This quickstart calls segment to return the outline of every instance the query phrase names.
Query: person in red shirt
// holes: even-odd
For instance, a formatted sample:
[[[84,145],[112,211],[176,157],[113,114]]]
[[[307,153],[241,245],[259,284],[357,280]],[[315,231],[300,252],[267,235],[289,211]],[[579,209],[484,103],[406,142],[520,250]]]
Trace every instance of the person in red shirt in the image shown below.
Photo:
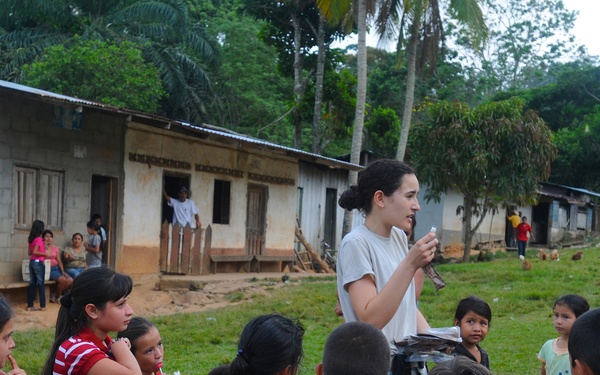
[[[517,243],[519,258],[521,259],[525,257],[525,253],[528,240],[528,232],[532,238],[535,242],[535,238],[533,234],[532,228],[527,222],[527,217],[523,216],[522,218],[522,222],[518,225],[516,229],[517,235]]]
[[[61,305],[57,318],[55,338],[50,354],[42,371],[42,375],[143,375],[140,366],[131,350],[131,344],[128,338],[119,338],[112,340],[108,333],[126,330],[134,312],[127,302],[133,287],[133,281],[128,275],[120,274],[106,267],[98,267],[85,270],[75,279],[69,292],[60,298]]]

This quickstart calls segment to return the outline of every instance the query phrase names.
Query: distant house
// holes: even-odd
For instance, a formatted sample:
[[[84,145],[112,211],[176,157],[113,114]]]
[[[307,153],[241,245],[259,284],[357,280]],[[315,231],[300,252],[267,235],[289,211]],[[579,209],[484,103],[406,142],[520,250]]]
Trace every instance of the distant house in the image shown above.
[[[526,216],[533,229],[536,240],[533,244],[545,245],[552,247],[562,242],[569,242],[582,237],[590,231],[600,232],[598,219],[600,210],[593,202],[592,197],[600,197],[600,194],[579,188],[540,182],[538,204],[534,206],[520,207],[515,208],[522,216]],[[432,226],[436,226],[438,236],[442,247],[455,244],[463,244],[463,231],[461,215],[457,215],[457,208],[463,204],[463,196],[457,191],[450,191],[446,194],[442,195],[439,204],[433,201],[427,202],[424,198],[426,191],[426,186],[422,186],[419,196],[421,209],[417,214],[417,226],[415,232],[415,239],[419,238],[426,234]],[[507,232],[510,228],[510,222],[506,220],[507,210],[502,210],[495,214],[488,214],[481,225],[473,240],[473,245],[493,241],[506,241]],[[474,216],[473,225],[479,219]]]
[[[340,242],[343,211],[336,204],[340,189],[345,188],[349,170],[360,170],[360,166],[259,140],[207,125],[200,126],[65,96],[0,80],[0,203],[4,208],[0,215],[0,283],[11,283],[21,279],[21,261],[27,258],[27,238],[32,221],[40,218],[54,233],[57,246],[65,246],[76,231],[86,235],[86,224],[92,213],[101,213],[109,238],[104,260],[107,265],[134,276],[162,272],[204,274],[211,272],[262,271],[279,271],[294,260],[294,230],[299,220],[305,234],[316,248],[322,239],[335,244]],[[172,197],[182,185],[190,189],[190,197],[198,206],[203,228],[192,236],[189,230],[170,229],[171,213],[162,196],[163,185]]]

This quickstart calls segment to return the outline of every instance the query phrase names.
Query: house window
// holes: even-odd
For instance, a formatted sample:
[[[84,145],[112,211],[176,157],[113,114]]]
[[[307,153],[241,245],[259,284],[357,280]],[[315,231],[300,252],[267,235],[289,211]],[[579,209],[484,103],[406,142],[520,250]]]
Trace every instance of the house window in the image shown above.
[[[13,191],[15,195],[14,206],[15,228],[29,229],[34,220],[41,220],[45,223],[45,227],[51,229],[61,229],[63,220],[63,202],[64,172],[47,170],[38,168],[15,167],[15,178]]]
[[[229,224],[230,216],[231,183],[230,181],[218,180],[214,180],[214,190],[213,213],[213,223],[220,224]]]

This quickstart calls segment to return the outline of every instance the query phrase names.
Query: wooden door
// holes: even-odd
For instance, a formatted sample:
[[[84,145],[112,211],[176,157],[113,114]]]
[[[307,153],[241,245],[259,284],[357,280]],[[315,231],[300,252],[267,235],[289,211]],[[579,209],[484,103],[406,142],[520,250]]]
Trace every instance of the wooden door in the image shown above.
[[[251,255],[261,255],[264,253],[266,221],[267,193],[268,191],[266,186],[248,184],[247,205],[246,234],[246,254]]]

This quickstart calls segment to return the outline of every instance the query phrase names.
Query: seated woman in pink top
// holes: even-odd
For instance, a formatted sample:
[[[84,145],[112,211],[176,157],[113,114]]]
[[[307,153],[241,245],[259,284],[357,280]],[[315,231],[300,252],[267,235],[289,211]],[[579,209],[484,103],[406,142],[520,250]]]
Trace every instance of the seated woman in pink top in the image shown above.
[[[44,244],[41,236],[44,230],[44,223],[39,220],[35,220],[32,225],[28,239],[30,260],[29,263],[30,281],[28,290],[27,307],[27,311],[45,310],[46,301],[44,281],[45,273],[45,267],[44,262],[46,258],[46,253]],[[34,307],[34,303],[36,288],[38,289],[40,302],[40,309]]]
[[[55,280],[57,283],[56,295],[50,295],[50,302],[57,303],[63,292],[71,286],[73,280],[65,271],[65,269],[61,259],[59,249],[53,245],[53,234],[51,230],[45,230],[42,235],[45,245],[46,252],[49,254],[48,258],[50,261],[51,268],[50,275],[50,280]]]

